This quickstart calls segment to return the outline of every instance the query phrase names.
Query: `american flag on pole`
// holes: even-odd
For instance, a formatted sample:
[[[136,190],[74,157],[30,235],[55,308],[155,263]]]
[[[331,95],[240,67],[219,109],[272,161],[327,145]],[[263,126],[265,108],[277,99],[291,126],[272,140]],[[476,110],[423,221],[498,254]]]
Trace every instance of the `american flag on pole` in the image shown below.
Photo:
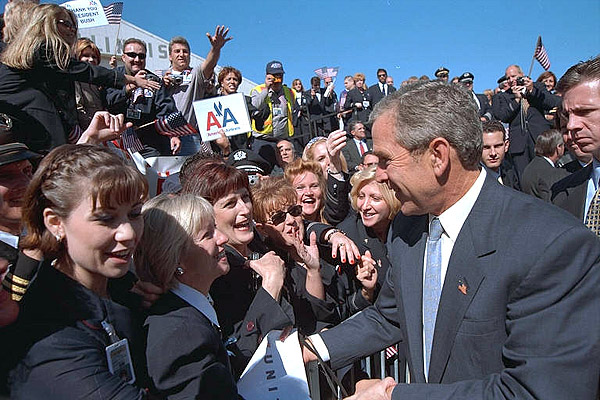
[[[550,69],[550,63],[547,52],[542,42],[541,36],[538,36],[536,47],[535,51],[534,56],[536,59],[546,71]]]
[[[123,2],[116,2],[110,4],[107,6],[103,7],[107,20],[109,24],[120,24],[122,16],[123,8]]]
[[[137,135],[132,126],[126,130],[122,135],[123,143],[126,149],[130,149],[133,153],[141,151],[144,147]]]
[[[186,120],[180,112],[175,112],[165,117],[155,120],[155,126],[156,130],[159,134],[172,137],[176,137],[194,134],[198,131],[190,124]]]

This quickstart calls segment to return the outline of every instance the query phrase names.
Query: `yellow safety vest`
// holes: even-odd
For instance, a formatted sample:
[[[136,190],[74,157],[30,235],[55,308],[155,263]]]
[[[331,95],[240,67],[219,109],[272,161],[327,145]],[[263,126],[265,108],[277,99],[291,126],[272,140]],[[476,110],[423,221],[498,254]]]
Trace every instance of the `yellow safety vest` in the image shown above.
[[[287,123],[288,127],[288,135],[293,137],[294,133],[294,128],[292,122],[292,106],[295,99],[295,91],[283,85],[283,90],[287,103],[287,113],[288,119]],[[252,119],[252,127],[254,131],[263,134],[272,134],[273,130],[272,122],[273,114],[273,107],[271,99],[268,95],[266,100],[269,107],[270,111],[269,117],[264,121],[264,127],[262,130],[258,130],[255,125],[255,121]],[[253,88],[251,92],[254,91],[262,92],[267,86],[263,83]]]

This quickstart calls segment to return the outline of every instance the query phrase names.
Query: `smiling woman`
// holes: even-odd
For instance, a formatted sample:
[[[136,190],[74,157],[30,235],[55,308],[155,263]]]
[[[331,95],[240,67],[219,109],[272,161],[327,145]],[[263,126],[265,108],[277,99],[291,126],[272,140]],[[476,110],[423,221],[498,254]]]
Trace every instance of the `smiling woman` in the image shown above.
[[[132,313],[128,307],[111,300],[108,295],[108,279],[122,277],[130,270],[133,252],[141,236],[143,225],[141,208],[148,191],[147,183],[139,172],[107,149],[83,145],[65,145],[54,150],[42,161],[26,193],[23,217],[27,233],[21,244],[24,249],[41,249],[45,260],[22,302],[20,319],[14,330],[20,334],[15,338],[14,355],[18,364],[11,373],[11,399],[44,398],[53,399],[80,398],[94,391],[106,397],[143,398],[143,391],[132,384],[145,384],[138,352],[139,342]],[[111,357],[112,352],[127,355],[118,359]]]

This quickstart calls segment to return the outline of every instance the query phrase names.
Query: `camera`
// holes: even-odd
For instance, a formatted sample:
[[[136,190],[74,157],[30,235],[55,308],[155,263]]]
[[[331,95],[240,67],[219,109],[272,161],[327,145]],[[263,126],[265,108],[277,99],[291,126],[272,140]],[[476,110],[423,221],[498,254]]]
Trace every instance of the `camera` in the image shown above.
[[[182,84],[183,82],[183,76],[181,75],[171,75],[171,79],[172,79],[174,85],[177,86]]]
[[[252,186],[257,185],[260,180],[259,175],[257,174],[250,174],[246,175],[248,176],[249,185]]]
[[[527,77],[518,77],[516,80],[517,87],[518,86],[525,86],[525,78]]]

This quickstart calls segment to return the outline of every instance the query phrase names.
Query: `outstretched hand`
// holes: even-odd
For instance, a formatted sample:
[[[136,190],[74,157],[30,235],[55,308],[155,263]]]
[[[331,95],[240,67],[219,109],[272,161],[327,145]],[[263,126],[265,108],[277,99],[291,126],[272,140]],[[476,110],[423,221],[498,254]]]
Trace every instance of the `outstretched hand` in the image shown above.
[[[215,30],[214,36],[207,32],[206,35],[211,44],[214,49],[219,50],[229,41],[233,39],[233,37],[227,37],[229,29],[223,25],[221,26],[217,26]]]
[[[80,144],[97,144],[119,138],[126,129],[134,125],[130,122],[124,122],[124,114],[113,115],[106,111],[100,111],[95,113],[88,128],[83,133],[77,143]]]

